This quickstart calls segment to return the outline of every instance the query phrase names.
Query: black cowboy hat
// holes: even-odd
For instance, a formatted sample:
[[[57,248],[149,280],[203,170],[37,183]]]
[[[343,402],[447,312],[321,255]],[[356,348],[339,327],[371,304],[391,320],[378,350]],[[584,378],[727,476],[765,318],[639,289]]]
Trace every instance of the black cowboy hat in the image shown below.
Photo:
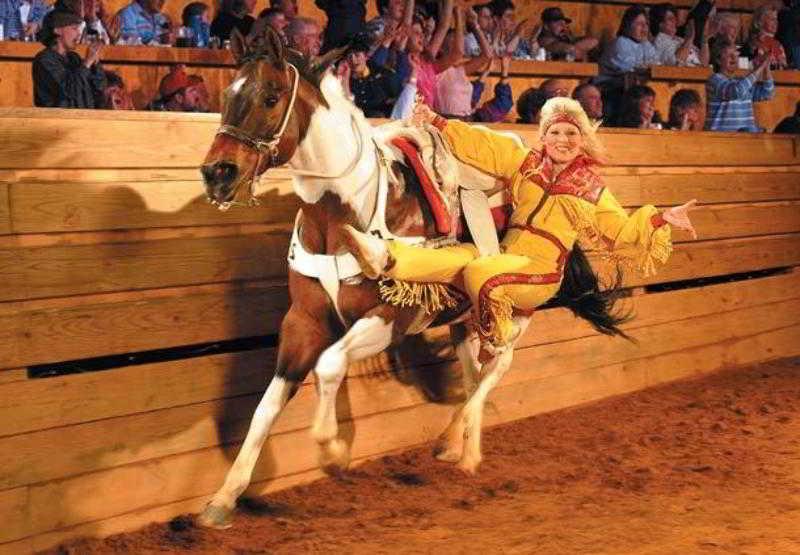
[[[541,17],[542,21],[548,23],[562,20],[569,24],[573,21],[570,18],[566,17],[560,7],[547,7],[542,13]]]
[[[41,28],[37,35],[37,39],[46,46],[50,46],[56,38],[55,29],[83,23],[83,19],[73,12],[62,9],[54,9],[44,16]]]

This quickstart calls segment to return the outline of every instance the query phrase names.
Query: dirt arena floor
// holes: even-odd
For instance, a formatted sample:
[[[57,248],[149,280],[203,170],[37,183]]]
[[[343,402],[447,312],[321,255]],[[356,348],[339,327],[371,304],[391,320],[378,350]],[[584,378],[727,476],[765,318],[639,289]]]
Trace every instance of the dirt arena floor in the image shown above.
[[[800,358],[722,372],[699,379],[675,383],[634,394],[539,416],[488,430],[484,436],[484,462],[479,477],[467,477],[432,458],[430,446],[364,464],[339,480],[327,480],[281,492],[243,505],[231,530],[209,531],[195,528],[189,516],[102,541],[85,541],[61,548],[61,553],[79,554],[98,553],[399,553],[676,554],[800,554]]]

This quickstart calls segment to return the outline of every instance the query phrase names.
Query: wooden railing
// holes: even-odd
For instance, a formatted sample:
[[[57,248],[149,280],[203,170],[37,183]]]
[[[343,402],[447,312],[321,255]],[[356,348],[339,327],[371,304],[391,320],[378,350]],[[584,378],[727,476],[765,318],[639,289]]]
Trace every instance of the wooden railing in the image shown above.
[[[262,207],[218,212],[205,203],[197,168],[219,123],[216,115],[121,113],[53,110],[0,109],[0,372],[0,553],[26,553],[81,535],[105,535],[199,509],[222,481],[275,363],[274,338],[288,302],[285,284],[287,241],[297,205],[286,170],[280,168],[261,180]],[[800,354],[800,275],[792,269],[800,264],[800,159],[797,141],[788,137],[694,133],[605,131],[600,135],[609,152],[605,181],[625,206],[674,205],[695,196],[704,206],[693,215],[701,239],[695,242],[678,232],[672,261],[655,277],[626,276],[636,318],[625,328],[639,343],[601,337],[562,308],[538,311],[516,355],[515,366],[493,395],[489,425],[734,365]],[[339,419],[357,461],[430,440],[444,428],[459,392],[448,388],[435,403],[408,376],[447,376],[458,372],[443,329],[433,330],[398,356],[384,354],[350,369]],[[256,469],[251,493],[262,493],[320,477],[309,429],[316,396],[310,381],[303,385],[278,421]],[[260,343],[226,353],[204,354],[209,344],[260,336]],[[178,348],[178,359],[129,365],[148,360],[142,352]],[[506,125],[532,143],[535,127]],[[116,355],[100,369],[94,358]]]

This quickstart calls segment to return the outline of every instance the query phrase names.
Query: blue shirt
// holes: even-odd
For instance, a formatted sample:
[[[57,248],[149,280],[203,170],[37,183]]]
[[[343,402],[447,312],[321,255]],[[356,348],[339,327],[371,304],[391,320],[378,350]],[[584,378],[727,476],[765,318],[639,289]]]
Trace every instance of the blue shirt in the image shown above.
[[[775,88],[773,80],[756,82],[756,75],[752,73],[743,78],[730,78],[720,73],[714,73],[706,83],[706,92],[707,104],[705,129],[713,131],[725,131],[734,132],[739,131],[758,132],[762,130],[755,123],[753,109],[753,102],[768,100],[774,95]]]
[[[22,0],[0,0],[0,22],[3,26],[5,40],[12,39],[22,39],[24,35],[24,26],[21,20],[20,13],[20,7],[23,3]],[[31,0],[31,4],[27,19],[27,23],[41,23],[45,15],[50,11],[51,7],[45,4],[43,0]]]
[[[614,77],[618,77],[625,73],[631,72],[636,69],[658,64],[658,57],[655,48],[649,41],[637,42],[625,36],[619,36],[605,49],[599,63],[600,67],[600,75],[596,82],[602,82]]]
[[[165,26],[169,27],[170,21],[165,15],[160,13],[152,14],[147,11],[138,2],[134,1],[119,12],[120,26],[120,36],[126,40],[130,37],[139,37],[143,44],[147,44],[153,41],[166,30]]]

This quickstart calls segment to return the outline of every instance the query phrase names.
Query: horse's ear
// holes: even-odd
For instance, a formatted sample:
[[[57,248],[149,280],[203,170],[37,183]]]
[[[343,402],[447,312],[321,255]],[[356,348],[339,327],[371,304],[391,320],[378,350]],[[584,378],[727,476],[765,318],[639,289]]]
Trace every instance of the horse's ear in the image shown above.
[[[266,50],[275,63],[277,65],[282,67],[285,61],[284,54],[284,47],[283,42],[279,34],[270,26],[266,26],[264,33],[264,38]]]
[[[231,52],[237,65],[241,63],[249,54],[249,46],[247,41],[240,31],[235,26],[231,33],[230,46]]]

